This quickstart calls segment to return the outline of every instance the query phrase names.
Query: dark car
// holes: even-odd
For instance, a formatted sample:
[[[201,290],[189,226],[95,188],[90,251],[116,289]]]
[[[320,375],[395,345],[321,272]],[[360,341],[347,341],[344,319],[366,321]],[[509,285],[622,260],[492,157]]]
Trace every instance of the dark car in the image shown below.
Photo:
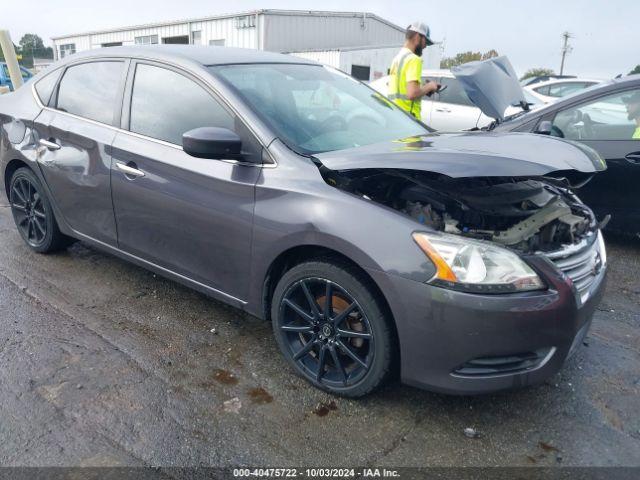
[[[637,190],[640,183],[640,133],[640,102],[640,74],[613,80],[588,89],[530,113],[515,116],[495,126],[494,131],[499,132],[513,131],[541,133],[580,142],[597,150],[607,163],[607,171],[594,177],[579,190],[580,198],[593,209],[601,219],[609,213],[612,217],[606,229],[620,233],[634,235],[640,234],[640,196]],[[627,104],[634,98],[639,112],[634,118],[629,113]]]
[[[538,383],[557,372],[585,335],[603,290],[606,267],[605,247],[593,213],[573,193],[565,178],[581,179],[605,168],[596,151],[558,139],[530,134],[436,135],[365,85],[333,69],[291,56],[228,48],[159,46],[111,48],[69,56],[37,77],[30,86],[0,98],[0,169],[19,233],[32,250],[44,253],[63,248],[77,238],[272,322],[276,341],[292,368],[313,384],[332,393],[355,397],[366,394],[397,373],[405,383],[443,392],[472,394]]]

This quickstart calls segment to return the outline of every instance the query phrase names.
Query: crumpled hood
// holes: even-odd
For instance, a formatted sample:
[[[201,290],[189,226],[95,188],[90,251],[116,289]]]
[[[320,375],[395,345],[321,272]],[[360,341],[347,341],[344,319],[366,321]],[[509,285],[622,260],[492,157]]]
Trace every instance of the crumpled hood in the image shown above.
[[[483,113],[489,117],[503,121],[505,117],[505,112],[508,107],[526,104],[526,100],[514,69],[506,56],[502,56],[483,61],[474,61],[452,68],[451,72],[460,82],[471,101],[480,108]]]
[[[457,134],[431,134],[314,155],[324,166],[332,170],[380,169],[402,169],[427,171],[446,175],[455,178],[471,177],[542,176],[561,171],[575,171],[591,173],[606,169],[606,164],[596,151],[582,144],[547,136],[522,133],[501,133],[470,132]]]

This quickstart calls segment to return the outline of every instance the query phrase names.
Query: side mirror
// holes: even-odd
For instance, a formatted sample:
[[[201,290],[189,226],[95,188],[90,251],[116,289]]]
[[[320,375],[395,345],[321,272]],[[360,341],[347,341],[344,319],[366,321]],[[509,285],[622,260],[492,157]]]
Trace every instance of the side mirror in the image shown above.
[[[547,120],[541,122],[540,123],[537,127],[534,133],[545,135],[549,135],[551,134],[553,130],[553,126],[551,121]]]
[[[234,132],[226,128],[210,127],[201,127],[189,131],[183,134],[182,139],[183,150],[189,155],[200,158],[213,159],[231,159],[238,160],[242,159],[242,151],[241,153],[242,142],[239,136]]]

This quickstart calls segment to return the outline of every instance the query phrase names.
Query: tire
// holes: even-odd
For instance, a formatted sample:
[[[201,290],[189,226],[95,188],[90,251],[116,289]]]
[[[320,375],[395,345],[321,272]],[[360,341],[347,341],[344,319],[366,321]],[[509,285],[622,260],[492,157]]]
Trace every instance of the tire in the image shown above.
[[[34,251],[40,253],[50,253],[61,250],[69,246],[74,240],[62,234],[59,229],[49,200],[39,180],[30,169],[23,167],[15,171],[10,182],[9,199],[13,216],[18,230],[25,243]]]
[[[276,286],[272,300],[271,315],[274,333],[281,352],[296,372],[316,387],[336,395],[355,398],[366,395],[383,385],[390,375],[396,344],[395,330],[371,283],[357,268],[340,262],[328,261],[311,261],[297,265],[286,272]],[[327,306],[327,298],[332,300]]]

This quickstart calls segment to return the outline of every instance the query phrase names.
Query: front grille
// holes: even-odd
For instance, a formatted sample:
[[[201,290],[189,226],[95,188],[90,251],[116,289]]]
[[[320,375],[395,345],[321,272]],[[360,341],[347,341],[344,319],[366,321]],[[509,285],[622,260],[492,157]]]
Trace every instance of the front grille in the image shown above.
[[[580,297],[581,302],[585,302],[589,296],[590,288],[603,266],[602,256],[600,251],[599,242],[595,234],[575,245],[570,246],[564,249],[544,254],[570,279],[571,279]]]
[[[453,375],[468,376],[490,376],[504,374],[511,374],[520,373],[538,367],[544,359],[548,357],[552,348],[548,348],[535,351],[524,352],[502,356],[480,357],[469,361],[453,371]]]

